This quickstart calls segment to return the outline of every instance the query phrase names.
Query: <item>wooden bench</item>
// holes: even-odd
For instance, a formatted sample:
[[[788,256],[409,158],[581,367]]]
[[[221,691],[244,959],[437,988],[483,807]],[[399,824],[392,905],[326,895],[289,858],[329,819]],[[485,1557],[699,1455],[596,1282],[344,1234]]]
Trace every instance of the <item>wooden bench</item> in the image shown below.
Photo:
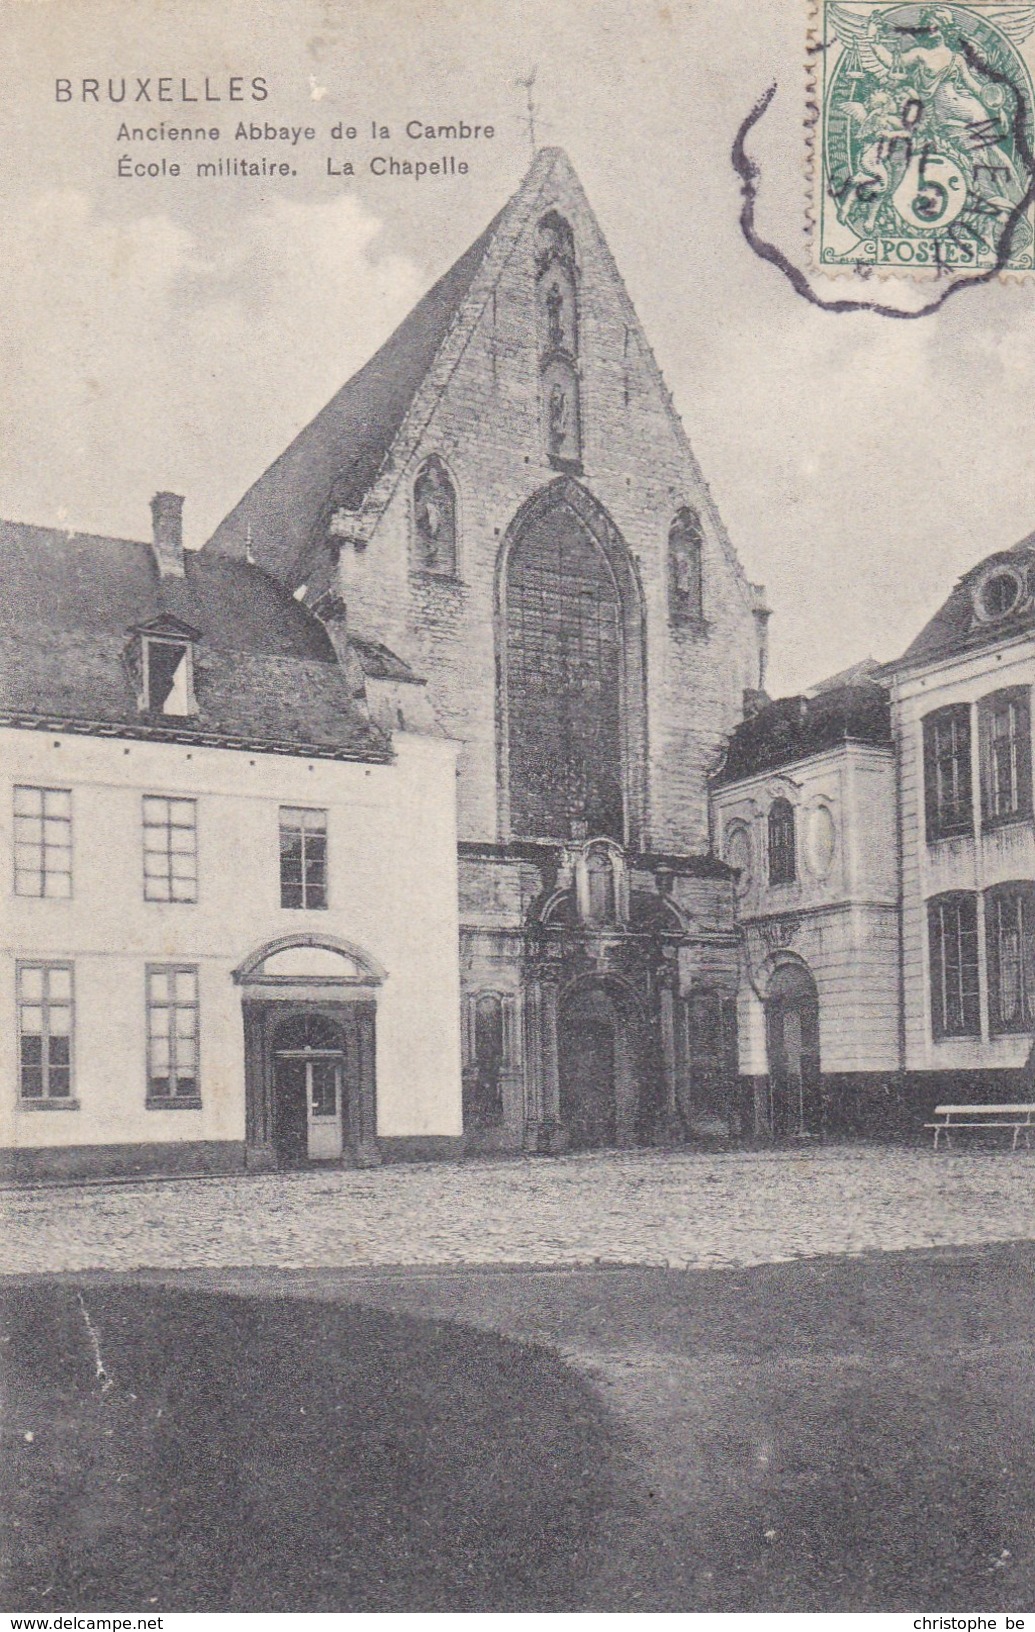
[[[1035,1129],[1035,1104],[972,1105],[940,1105],[935,1108],[934,1117],[942,1119],[925,1125],[934,1131],[934,1149],[938,1148],[939,1136],[944,1133],[947,1143],[951,1144],[951,1133],[959,1129],[1013,1129],[1012,1149],[1016,1150],[1023,1132],[1026,1146],[1030,1149],[1030,1135]]]

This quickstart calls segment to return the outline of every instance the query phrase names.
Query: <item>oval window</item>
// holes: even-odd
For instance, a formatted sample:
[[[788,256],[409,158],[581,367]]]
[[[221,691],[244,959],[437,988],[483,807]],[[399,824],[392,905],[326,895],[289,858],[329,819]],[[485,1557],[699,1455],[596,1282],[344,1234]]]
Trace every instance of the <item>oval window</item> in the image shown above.
[[[833,862],[836,846],[836,832],[834,820],[827,806],[816,806],[808,816],[807,851],[810,869],[816,877],[825,878],[829,872]]]
[[[981,586],[980,599],[982,613],[988,620],[994,620],[1005,616],[1015,609],[1023,593],[1023,582],[1019,575],[1009,570],[1000,570],[991,574]]]

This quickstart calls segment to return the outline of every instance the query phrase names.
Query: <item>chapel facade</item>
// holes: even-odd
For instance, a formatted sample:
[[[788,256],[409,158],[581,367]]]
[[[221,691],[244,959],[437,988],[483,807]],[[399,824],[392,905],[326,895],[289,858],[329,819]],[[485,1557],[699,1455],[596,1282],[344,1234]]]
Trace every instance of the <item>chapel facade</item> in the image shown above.
[[[424,709],[459,746],[457,857],[465,1142],[468,1149],[556,1149],[649,1142],[739,1131],[736,1024],[739,956],[733,870],[715,856],[709,826],[709,779],[750,694],[764,685],[765,597],[743,574],[601,231],[565,154],[546,148],[500,215],[232,510],[204,549],[256,562],[317,614],[333,639],[358,704],[391,729]]]

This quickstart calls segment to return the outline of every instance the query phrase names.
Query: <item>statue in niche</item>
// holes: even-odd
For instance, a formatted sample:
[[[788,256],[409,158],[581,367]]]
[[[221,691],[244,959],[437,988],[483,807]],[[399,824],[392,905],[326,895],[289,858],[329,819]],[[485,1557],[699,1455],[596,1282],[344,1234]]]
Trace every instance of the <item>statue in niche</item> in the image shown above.
[[[414,485],[414,515],[420,566],[426,571],[450,576],[456,569],[456,499],[454,487],[443,463],[437,455],[432,455],[421,468]]]
[[[545,298],[548,327],[548,344],[551,350],[563,349],[565,344],[564,297],[558,282],[554,280]]]
[[[699,518],[693,510],[682,510],[675,520],[669,531],[669,564],[670,610],[673,622],[691,622],[700,620],[703,614],[702,575],[702,553],[703,535]]]
[[[572,263],[574,259],[574,240],[571,226],[557,211],[550,211],[539,223],[537,238],[537,256],[540,266],[546,267],[552,260],[559,259]]]
[[[559,457],[564,455],[568,434],[569,412],[567,394],[559,381],[554,381],[550,392],[548,405],[549,421],[548,425],[549,449],[551,455]]]
[[[591,922],[598,925],[614,924],[617,917],[617,903],[614,865],[610,853],[600,850],[592,850],[586,860],[589,917]]]

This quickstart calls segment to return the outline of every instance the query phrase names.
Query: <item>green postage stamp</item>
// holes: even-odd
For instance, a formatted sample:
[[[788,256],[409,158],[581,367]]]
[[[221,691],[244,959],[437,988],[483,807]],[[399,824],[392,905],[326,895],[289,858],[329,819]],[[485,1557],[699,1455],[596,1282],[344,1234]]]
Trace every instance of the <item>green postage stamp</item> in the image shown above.
[[[967,273],[1028,273],[1035,269],[1035,137],[1031,65],[1035,51],[1035,0],[971,0],[971,4],[904,4],[878,0],[816,0],[816,23],[809,49],[814,129],[812,215],[814,257],[828,271],[868,268],[907,276]]]

